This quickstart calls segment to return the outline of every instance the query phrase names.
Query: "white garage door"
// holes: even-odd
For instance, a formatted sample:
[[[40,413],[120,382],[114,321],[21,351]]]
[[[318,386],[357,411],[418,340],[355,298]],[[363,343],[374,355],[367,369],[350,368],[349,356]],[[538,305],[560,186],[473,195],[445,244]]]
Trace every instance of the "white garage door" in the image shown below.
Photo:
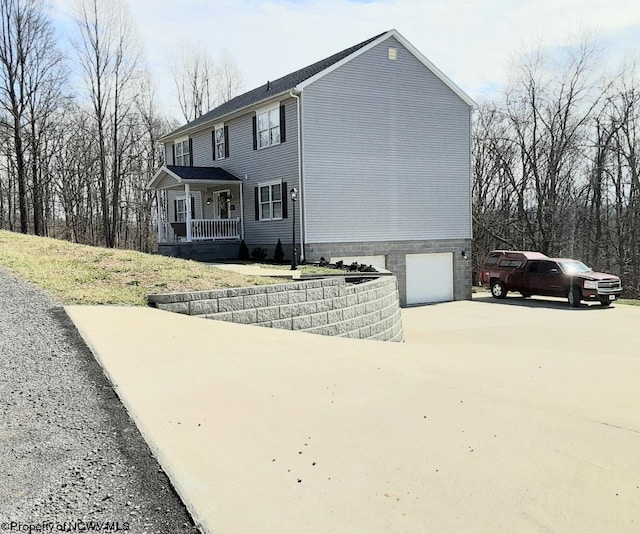
[[[416,304],[449,301],[453,300],[453,253],[434,253],[430,254],[406,254],[406,296],[407,304]]]

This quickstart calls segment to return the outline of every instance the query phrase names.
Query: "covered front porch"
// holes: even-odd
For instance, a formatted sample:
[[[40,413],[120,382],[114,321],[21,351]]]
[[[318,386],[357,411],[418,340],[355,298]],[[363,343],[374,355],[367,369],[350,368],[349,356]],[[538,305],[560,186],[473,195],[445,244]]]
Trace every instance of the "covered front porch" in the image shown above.
[[[221,168],[213,167],[170,166],[166,165],[160,168],[147,187],[156,190],[158,211],[158,244],[191,243],[221,241],[238,241],[244,238],[242,215],[243,211],[242,198],[242,181]]]

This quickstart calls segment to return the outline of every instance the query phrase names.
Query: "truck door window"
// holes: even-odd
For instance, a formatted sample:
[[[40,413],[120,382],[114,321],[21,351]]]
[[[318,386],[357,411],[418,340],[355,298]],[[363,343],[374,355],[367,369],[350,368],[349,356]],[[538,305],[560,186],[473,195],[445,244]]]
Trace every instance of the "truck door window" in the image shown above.
[[[558,267],[556,263],[552,262],[544,261],[546,262],[539,262],[541,263],[540,268],[540,274],[549,275],[553,274],[557,274],[558,270]],[[556,273],[552,273],[552,269],[555,269]]]
[[[532,261],[534,262],[530,262],[529,273],[536,274],[541,273],[541,263],[543,262],[536,261]]]

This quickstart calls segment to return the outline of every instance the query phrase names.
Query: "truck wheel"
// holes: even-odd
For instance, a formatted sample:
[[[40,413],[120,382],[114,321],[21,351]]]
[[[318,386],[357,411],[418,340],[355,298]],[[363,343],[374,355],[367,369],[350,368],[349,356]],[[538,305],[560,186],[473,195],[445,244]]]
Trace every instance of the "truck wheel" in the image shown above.
[[[493,297],[499,299],[503,299],[506,297],[507,293],[503,283],[500,281],[495,281],[491,283],[491,293]]]
[[[568,299],[570,307],[579,307],[581,298],[581,293],[579,288],[575,286],[572,286],[569,291],[568,295]]]

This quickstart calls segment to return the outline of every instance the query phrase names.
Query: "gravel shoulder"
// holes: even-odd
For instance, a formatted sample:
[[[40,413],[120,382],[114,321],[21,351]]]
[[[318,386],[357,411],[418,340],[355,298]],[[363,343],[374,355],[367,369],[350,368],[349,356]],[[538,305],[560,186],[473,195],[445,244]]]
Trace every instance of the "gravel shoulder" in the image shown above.
[[[0,268],[0,487],[0,521],[4,532],[26,531],[24,525],[54,524],[53,532],[61,524],[85,526],[86,531],[122,531],[144,534],[198,533],[189,514],[126,412],[95,359],[58,302],[32,286]]]

